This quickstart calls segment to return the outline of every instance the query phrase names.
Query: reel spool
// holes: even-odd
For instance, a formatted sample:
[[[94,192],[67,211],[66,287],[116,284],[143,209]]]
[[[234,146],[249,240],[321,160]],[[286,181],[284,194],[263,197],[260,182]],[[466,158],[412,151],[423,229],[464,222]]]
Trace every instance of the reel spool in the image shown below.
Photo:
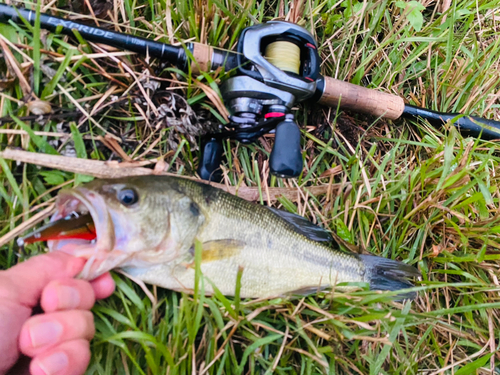
[[[257,25],[244,29],[237,46],[238,75],[246,75],[271,87],[293,94],[297,103],[312,97],[316,90],[316,81],[319,76],[320,62],[315,39],[308,31],[298,25],[282,21],[271,21],[264,24]]]
[[[272,64],[278,68],[284,71],[294,73],[299,75],[300,71],[301,59],[300,61],[301,54],[300,47],[295,44],[291,42],[285,41],[277,41],[272,43],[271,43],[266,47],[264,57]]]

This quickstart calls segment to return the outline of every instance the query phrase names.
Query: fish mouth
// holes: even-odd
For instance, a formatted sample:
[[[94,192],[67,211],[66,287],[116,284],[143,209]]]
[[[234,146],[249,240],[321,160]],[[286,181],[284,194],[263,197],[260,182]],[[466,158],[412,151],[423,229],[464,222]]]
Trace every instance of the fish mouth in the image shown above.
[[[113,221],[102,196],[84,188],[78,188],[68,191],[61,191],[56,202],[56,210],[50,221],[54,222],[69,216],[77,216],[90,214],[95,228],[96,238],[92,240],[80,239],[60,239],[48,240],[47,244],[50,252],[56,251],[60,251],[76,257],[83,258],[87,260],[83,269],[77,277],[82,279],[91,280],[96,278],[119,265],[128,257],[125,252],[115,248],[116,241],[115,234],[115,230]]]

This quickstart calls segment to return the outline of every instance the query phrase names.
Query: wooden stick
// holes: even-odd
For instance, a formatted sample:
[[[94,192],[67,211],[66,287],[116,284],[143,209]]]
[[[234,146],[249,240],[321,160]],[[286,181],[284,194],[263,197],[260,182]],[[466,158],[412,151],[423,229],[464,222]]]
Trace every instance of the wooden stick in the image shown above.
[[[205,181],[194,177],[180,176],[173,173],[165,172],[156,172],[152,169],[142,167],[145,162],[129,162],[103,161],[83,159],[63,156],[36,153],[13,149],[6,149],[0,153],[1,158],[7,159],[80,174],[92,176],[98,178],[116,178],[147,175],[166,175],[184,178],[208,184],[250,201],[257,201],[261,198],[258,187],[248,187],[244,186],[236,187]],[[275,201],[280,197],[284,197],[292,201],[296,201],[298,196],[298,188],[269,188],[269,197],[271,201]],[[338,184],[323,184],[325,185],[303,187],[299,189],[309,191],[310,196],[314,196],[326,194],[330,185],[330,189],[341,186]]]

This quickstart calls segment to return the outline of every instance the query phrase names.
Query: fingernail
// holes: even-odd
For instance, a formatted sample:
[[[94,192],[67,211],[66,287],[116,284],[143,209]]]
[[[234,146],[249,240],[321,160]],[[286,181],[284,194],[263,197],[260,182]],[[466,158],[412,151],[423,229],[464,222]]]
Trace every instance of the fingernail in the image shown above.
[[[58,287],[57,296],[58,294],[58,309],[72,309],[78,307],[80,304],[80,295],[78,290],[72,287],[62,285]]]
[[[29,328],[29,331],[32,345],[34,348],[39,347],[43,345],[51,344],[57,342],[63,330],[63,326],[59,322],[53,321],[48,321],[46,322],[42,322],[34,325]]]
[[[69,362],[67,355],[63,352],[57,352],[41,360],[37,360],[35,366],[37,365],[46,375],[51,375],[57,373],[61,371],[67,367]]]

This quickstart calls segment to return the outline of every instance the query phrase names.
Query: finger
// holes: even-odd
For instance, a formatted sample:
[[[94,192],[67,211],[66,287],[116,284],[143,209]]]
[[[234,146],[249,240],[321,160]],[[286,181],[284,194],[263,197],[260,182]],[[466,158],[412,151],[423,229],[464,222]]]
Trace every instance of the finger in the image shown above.
[[[51,312],[65,310],[81,309],[82,310],[90,310],[95,302],[95,294],[94,289],[88,281],[72,279],[64,279],[62,280],[56,280],[51,282],[43,289],[41,299],[41,307],[46,312]]]
[[[0,374],[5,374],[16,362],[19,356],[18,345],[18,335],[24,322],[31,316],[31,309],[8,300],[4,301],[0,301]]]
[[[43,289],[50,281],[65,278],[71,278],[75,276],[82,270],[85,263],[84,259],[73,257],[64,253],[52,253],[36,256],[5,271],[0,271],[0,300],[5,298],[31,308],[37,304]]]
[[[49,349],[64,342],[80,339],[91,340],[95,333],[93,317],[91,311],[79,310],[72,310],[38,315],[31,318],[23,325],[19,338],[19,348],[22,353],[31,357],[40,354]]]
[[[90,357],[91,355],[88,340],[79,339],[77,340],[65,342],[35,357],[30,364],[30,373],[33,375],[83,375],[90,361]]]
[[[110,273],[108,272],[93,280],[90,283],[94,291],[96,299],[101,299],[109,297],[114,292],[115,288],[115,283]]]

